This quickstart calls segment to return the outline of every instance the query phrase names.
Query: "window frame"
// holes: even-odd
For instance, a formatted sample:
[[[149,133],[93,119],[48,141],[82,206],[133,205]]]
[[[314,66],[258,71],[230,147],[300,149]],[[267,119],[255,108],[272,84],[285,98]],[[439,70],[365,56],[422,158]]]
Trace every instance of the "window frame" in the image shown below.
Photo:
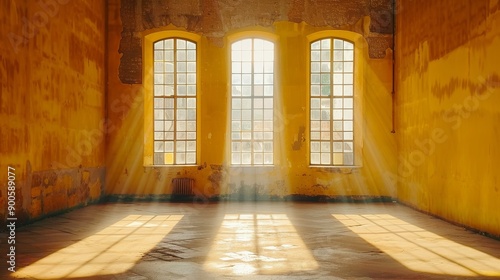
[[[306,130],[309,137],[307,144],[307,163],[309,167],[318,168],[332,168],[337,169],[363,167],[363,129],[364,125],[363,110],[364,72],[365,64],[368,57],[368,45],[365,40],[360,34],[348,31],[336,30],[325,30],[307,35],[306,58],[306,75],[307,87],[306,102],[307,114]],[[353,44],[353,107],[353,134],[354,156],[352,165],[334,165],[333,161],[329,164],[312,164],[311,157],[311,100],[311,51],[312,43],[324,39],[330,39],[332,40],[337,39],[349,42]],[[333,126],[333,116],[330,117],[330,126]],[[334,138],[330,138],[331,147],[333,146]],[[333,88],[331,98],[333,98]],[[333,159],[333,155],[330,157]]]
[[[278,39],[278,35],[265,31],[254,30],[250,31],[242,31],[230,34],[226,37],[228,69],[228,73],[227,77],[228,81],[227,96],[228,103],[227,134],[226,140],[227,145],[226,150],[226,161],[233,167],[269,168],[273,167],[279,164],[279,150],[277,146],[277,122],[276,114],[280,107],[278,103],[279,87],[278,85],[279,81],[279,61],[278,57],[279,53]],[[260,39],[269,42],[273,44],[273,52],[274,56],[273,65],[273,94],[272,98],[273,102],[273,137],[272,141],[273,145],[273,164],[257,164],[253,163],[253,158],[251,159],[252,163],[248,164],[232,164],[232,102],[233,98],[232,93],[232,44],[245,39]]]
[[[201,101],[200,74],[201,55],[200,42],[201,37],[196,34],[188,32],[176,30],[169,30],[148,34],[143,37],[143,82],[142,87],[144,103],[144,153],[143,162],[144,166],[182,167],[195,166],[199,164],[201,158],[200,127],[201,129],[200,106]],[[179,39],[189,41],[196,45],[196,93],[195,97],[196,101],[196,156],[195,163],[181,164],[176,164],[175,161],[171,164],[155,164],[154,161],[154,88],[154,43],[166,39]],[[174,154],[177,153],[174,145]],[[177,100],[177,95],[175,95],[174,100]],[[176,138],[174,136],[174,144]]]

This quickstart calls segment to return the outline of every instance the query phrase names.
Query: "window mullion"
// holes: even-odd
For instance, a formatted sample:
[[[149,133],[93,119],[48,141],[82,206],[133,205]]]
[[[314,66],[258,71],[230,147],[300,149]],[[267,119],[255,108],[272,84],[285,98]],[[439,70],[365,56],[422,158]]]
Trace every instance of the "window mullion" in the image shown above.
[[[177,78],[178,74],[177,69],[177,42],[178,38],[174,39],[173,56],[174,65],[173,69],[174,73],[174,87],[173,94],[174,92],[173,103],[174,103],[173,108],[174,111],[173,118],[173,165],[177,165],[176,157],[177,159],[177,130],[176,132],[177,126],[177,94]]]
[[[331,70],[330,77],[330,136],[331,138],[329,142],[330,142],[330,155],[331,165],[334,165],[334,116],[333,112],[334,106],[334,56],[334,43],[333,38],[330,38],[330,72]]]
[[[251,107],[251,122],[250,126],[251,130],[251,149],[250,147],[251,153],[251,165],[254,165],[254,126],[253,128],[254,120],[254,69],[254,38],[252,38],[251,51],[251,95],[250,99]]]

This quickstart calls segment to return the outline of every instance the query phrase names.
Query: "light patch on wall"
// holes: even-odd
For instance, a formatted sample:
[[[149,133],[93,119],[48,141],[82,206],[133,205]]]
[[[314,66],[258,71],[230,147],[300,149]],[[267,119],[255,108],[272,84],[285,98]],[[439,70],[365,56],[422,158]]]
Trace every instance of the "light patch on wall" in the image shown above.
[[[290,221],[286,214],[226,214],[209,252],[207,260],[204,265],[205,271],[222,272],[226,275],[282,274],[297,271],[303,271],[314,270],[318,268],[318,264]]]
[[[53,279],[64,279],[86,277],[93,277],[101,275],[112,275],[126,272],[138,262],[144,254],[154,248],[156,244],[162,240],[183,217],[183,215],[130,215],[108,227],[70,246],[64,248],[23,268],[12,274],[13,277],[20,278]]]
[[[500,259],[494,257],[478,250],[450,240],[444,237],[428,231],[387,214],[379,215],[351,215],[331,214],[353,232],[409,269],[420,272],[453,276],[500,276]]]

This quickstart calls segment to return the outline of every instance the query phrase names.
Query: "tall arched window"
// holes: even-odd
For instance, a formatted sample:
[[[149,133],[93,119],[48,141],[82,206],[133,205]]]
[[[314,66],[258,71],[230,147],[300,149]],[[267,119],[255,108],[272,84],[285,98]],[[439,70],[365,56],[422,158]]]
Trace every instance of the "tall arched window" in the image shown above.
[[[354,70],[354,44],[350,41],[334,38],[326,38],[311,42],[310,47],[310,164],[325,166],[354,166],[355,139],[354,130],[354,97],[355,93]]]
[[[233,42],[231,46],[231,163],[235,165],[273,165],[274,145],[273,141],[274,119],[274,43],[254,37]]]
[[[154,42],[154,49],[153,53],[154,61],[153,69],[154,75],[153,93],[154,97],[153,104],[154,111],[153,138],[153,165],[189,165],[196,164],[197,158],[197,72],[197,44],[189,40],[178,38],[168,38]]]

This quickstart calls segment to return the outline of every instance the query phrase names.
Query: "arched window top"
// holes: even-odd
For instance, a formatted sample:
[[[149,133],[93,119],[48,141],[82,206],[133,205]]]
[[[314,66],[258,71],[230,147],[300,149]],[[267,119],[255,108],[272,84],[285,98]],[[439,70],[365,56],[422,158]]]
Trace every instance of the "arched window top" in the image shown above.
[[[328,38],[323,38],[315,40],[316,41],[311,42],[311,49],[332,48],[331,44],[332,38],[333,40],[333,48],[336,49],[354,50],[354,44],[352,41],[340,38],[334,37],[326,37]]]
[[[275,34],[266,31],[254,30],[250,30],[248,31],[241,31],[233,33],[227,35],[227,40],[229,43],[231,45],[236,42],[251,39],[258,39],[271,43],[275,44],[278,40],[278,36]]]
[[[159,41],[161,41],[171,39],[176,39],[174,38],[181,39],[191,41],[191,42],[196,43],[200,41],[201,37],[201,36],[195,33],[188,32],[179,30],[166,30],[162,31],[159,31],[150,33],[145,35],[144,37],[145,45],[146,47]]]
[[[155,50],[162,49],[191,49],[195,50],[196,48],[196,42],[189,39],[187,39],[179,37],[169,37],[171,38],[166,38],[160,39],[158,40],[153,43],[154,47]]]
[[[232,49],[241,50],[274,50],[274,43],[268,40],[257,37],[254,37],[250,38],[243,38],[239,40],[234,42],[231,44],[232,48]]]

